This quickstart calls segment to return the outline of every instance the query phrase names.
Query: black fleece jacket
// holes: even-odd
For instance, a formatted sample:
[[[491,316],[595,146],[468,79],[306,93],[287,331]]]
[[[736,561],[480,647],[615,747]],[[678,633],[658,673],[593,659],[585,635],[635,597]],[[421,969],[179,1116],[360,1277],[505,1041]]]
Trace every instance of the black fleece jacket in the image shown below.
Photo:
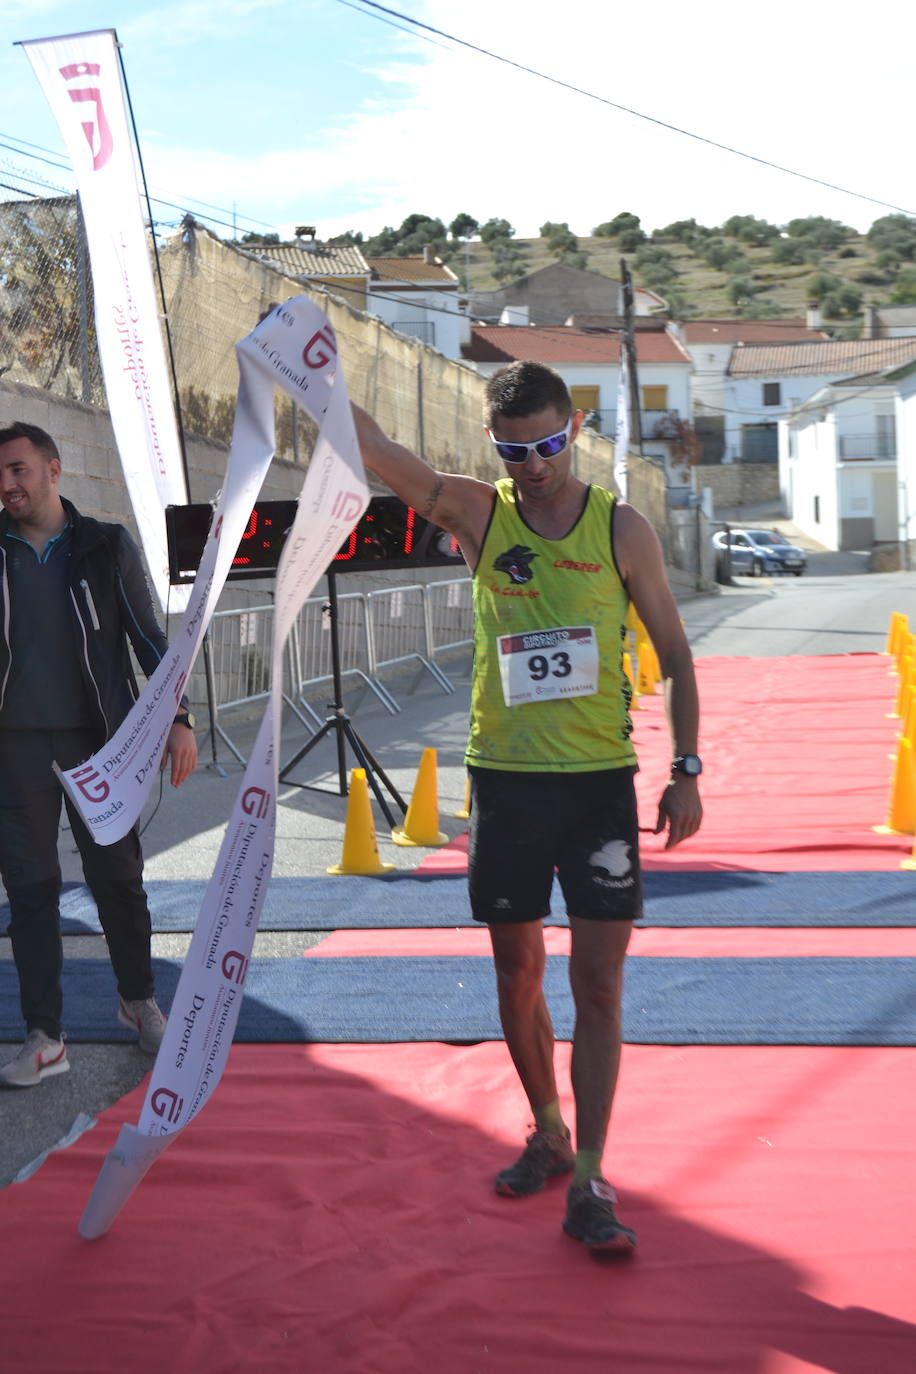
[[[69,501],[61,499],[74,531],[68,577],[81,669],[98,734],[97,748],[102,745],[120,724],[139,694],[128,648],[128,640],[145,675],[152,675],[168,648],[167,641],[157,621],[139,552],[128,531],[120,524],[105,522],[81,515]],[[4,536],[12,530],[9,514],[0,512],[0,706],[1,712],[12,661],[10,630],[13,616],[29,615],[28,607],[17,605]]]

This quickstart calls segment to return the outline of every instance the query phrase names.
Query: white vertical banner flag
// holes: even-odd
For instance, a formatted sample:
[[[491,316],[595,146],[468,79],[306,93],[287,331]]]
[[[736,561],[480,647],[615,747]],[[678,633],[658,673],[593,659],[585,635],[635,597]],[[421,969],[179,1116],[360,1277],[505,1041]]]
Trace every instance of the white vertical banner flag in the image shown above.
[[[349,410],[333,431],[328,428],[332,397],[341,392],[335,335],[322,309],[305,297],[297,297],[272,311],[236,348],[240,377],[233,437],[222,490],[185,614],[160,664],[115,734],[88,761],[57,775],[97,843],[107,845],[123,837],[135,823],[158,774],[159,763],[185,681],[189,675],[274,453],[274,388],[277,384],[323,426],[309,470],[310,477],[329,441],[342,447],[345,464],[365,480]],[[323,571],[360,516],[355,501],[342,498],[334,509],[333,530],[343,530],[316,577]],[[278,585],[275,617],[281,614]]]
[[[275,310],[272,316],[310,367],[324,359],[324,375],[330,385],[319,408],[313,410],[315,394],[299,363],[289,370],[279,357],[283,335],[257,330],[240,347],[241,380],[236,430],[245,425],[238,417],[272,396],[271,372],[263,366],[262,358],[321,426],[277,575],[270,698],[198,917],[137,1126],[123,1125],[114,1148],[105,1159],[79,1224],[80,1235],[93,1239],[105,1233],[153,1163],[209,1099],[223,1071],[237,1023],[249,962],[273,863],[284,642],[299,610],[368,504],[369,496],[341,370],[336,365],[336,348],[330,326],[312,335],[303,355],[301,348],[302,301],[300,297]]]
[[[138,188],[134,150],[128,124],[115,31],[105,30],[22,42],[64,138],[76,177],[92,269],[97,342],[113,428],[129,495],[153,585],[163,610],[185,608],[188,592],[184,586],[170,590],[164,507],[188,501],[174,406]]]
[[[621,340],[616,419],[614,464],[613,475],[622,499],[627,500],[627,457],[629,446],[629,373],[627,349],[625,340]]]

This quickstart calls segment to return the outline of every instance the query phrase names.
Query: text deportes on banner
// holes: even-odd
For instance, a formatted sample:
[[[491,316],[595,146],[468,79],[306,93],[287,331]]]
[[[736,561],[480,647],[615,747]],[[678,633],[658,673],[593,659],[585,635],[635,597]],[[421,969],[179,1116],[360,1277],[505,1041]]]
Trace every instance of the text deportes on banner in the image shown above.
[[[301,606],[368,504],[369,495],[341,370],[324,374],[336,360],[335,336],[326,321],[316,327],[317,308],[298,298],[273,312],[280,329],[288,331],[289,348],[280,349],[277,330],[260,327],[238,346],[241,377],[236,418],[237,432],[246,430],[246,412],[272,414],[272,380],[283,374],[286,388],[305,404],[315,393],[310,372],[333,376],[333,384],[316,419],[321,427],[277,573],[270,696],[201,907],[137,1127],[123,1124],[114,1148],[104,1162],[78,1227],[87,1240],[103,1235],[156,1158],[204,1105],[221,1077],[235,1031],[257,927],[272,868],[275,838],[279,735],[282,706],[282,659],[285,640]]]
[[[330,413],[337,364],[336,347],[315,351],[314,339],[334,340],[334,333],[323,311],[306,297],[298,297],[272,311],[236,348],[240,371],[239,394],[231,448],[222,491],[184,615],[165,656],[118,730],[90,759],[58,776],[97,844],[108,845],[122,838],[134,825],[153,786],[177,706],[274,453],[274,384],[286,392],[319,423]],[[343,448],[344,463],[363,474],[348,406],[325,443]],[[345,524],[344,540],[361,512],[352,517],[349,507],[334,514],[335,524]],[[315,575],[320,576],[336,548]],[[311,362],[302,362],[308,349]]]
[[[189,500],[148,244],[138,187],[115,31],[101,30],[21,43],[63,135],[76,177],[92,273],[97,343],[111,419],[129,496],[154,589],[163,610],[183,610],[188,594],[186,587],[170,589],[164,507]]]

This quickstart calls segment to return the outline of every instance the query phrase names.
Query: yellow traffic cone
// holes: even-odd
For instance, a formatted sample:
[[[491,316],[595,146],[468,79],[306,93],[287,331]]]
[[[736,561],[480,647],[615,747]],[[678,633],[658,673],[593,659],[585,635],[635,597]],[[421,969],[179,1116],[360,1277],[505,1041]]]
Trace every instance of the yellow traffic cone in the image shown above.
[[[402,846],[433,847],[447,842],[448,836],[438,829],[437,773],[436,750],[428,746],[423,752],[415,786],[403,826],[392,830],[391,835],[395,843]]]
[[[899,717],[903,715],[905,707],[907,692],[914,683],[914,655],[909,652],[903,655],[900,664],[900,676],[894,713]]]
[[[902,739],[908,739],[916,751],[916,679],[913,679],[906,691],[904,708],[900,718],[902,727],[897,736],[897,744]],[[886,756],[892,761],[896,761],[896,751]]]
[[[659,679],[659,665],[652,645],[646,634],[638,643],[638,669],[636,683],[636,687],[639,693],[643,695],[656,694],[656,685]]]
[[[632,689],[631,701],[629,708],[631,712],[635,710],[639,709],[639,693],[634,679],[631,655],[624,651],[623,658],[623,665],[624,671]]]
[[[873,827],[875,832],[881,834],[913,834],[916,829],[916,776],[914,772],[913,744],[902,738],[899,743],[891,790],[887,820],[885,824]]]
[[[453,813],[454,817],[460,819],[469,819],[470,813],[470,782],[469,777],[466,780],[464,804],[462,808]]]
[[[329,874],[370,876],[390,871],[396,868],[394,864],[382,862],[379,855],[365,769],[355,768],[351,772],[342,856],[340,864],[326,868]]]
[[[906,709],[903,718],[903,724],[902,737],[908,739],[911,745],[916,749],[916,685],[911,683],[906,695]]]
[[[896,655],[897,645],[900,632],[900,624],[901,620],[906,618],[899,612],[891,612],[890,622],[888,628],[884,653],[890,655]]]

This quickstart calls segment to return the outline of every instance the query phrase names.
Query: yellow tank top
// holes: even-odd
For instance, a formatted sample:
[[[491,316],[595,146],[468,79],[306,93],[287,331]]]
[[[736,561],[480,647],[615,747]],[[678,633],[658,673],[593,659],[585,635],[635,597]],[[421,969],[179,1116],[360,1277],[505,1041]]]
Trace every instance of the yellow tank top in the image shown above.
[[[571,532],[559,541],[542,537],[525,524],[516,503],[514,483],[506,477],[497,481],[494,507],[473,580],[475,620],[471,716],[466,763],[477,767],[511,771],[585,772],[635,765],[629,710],[632,692],[623,667],[624,632],[629,601],[613,554],[612,519],[615,496],[599,486],[590,486],[582,513]]]

